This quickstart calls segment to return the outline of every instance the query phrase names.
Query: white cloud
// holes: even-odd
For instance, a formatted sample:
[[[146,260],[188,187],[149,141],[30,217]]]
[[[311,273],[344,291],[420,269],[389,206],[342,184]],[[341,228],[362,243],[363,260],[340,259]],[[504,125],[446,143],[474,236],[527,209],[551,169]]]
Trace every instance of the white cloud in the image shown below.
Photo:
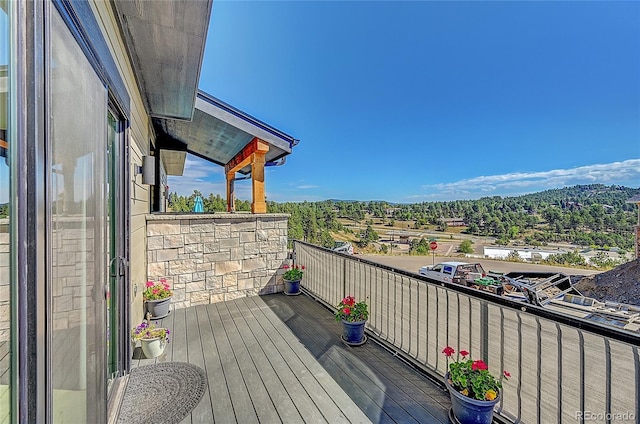
[[[312,189],[317,188],[320,186],[314,185],[302,185],[295,187],[298,189]]]
[[[216,194],[226,197],[226,181],[223,167],[191,155],[187,155],[184,172],[182,176],[168,176],[169,192],[175,192],[179,195],[190,196],[194,190],[199,190],[203,195],[207,196],[211,193]],[[235,185],[236,198],[247,199],[251,199],[251,187],[239,180]]]
[[[624,161],[605,164],[596,164],[567,169],[562,169],[534,172],[521,172],[471,178],[449,183],[444,183],[422,186],[431,193],[413,195],[407,197],[412,199],[449,198],[465,198],[495,195],[514,195],[514,191],[520,194],[554,188],[583,184],[596,183],[607,184],[638,183],[640,179],[640,159],[632,159]]]
[[[219,176],[224,179],[224,168],[221,166],[196,157],[195,156],[187,155],[185,163],[185,169],[183,175],[184,178],[201,179],[206,177]]]

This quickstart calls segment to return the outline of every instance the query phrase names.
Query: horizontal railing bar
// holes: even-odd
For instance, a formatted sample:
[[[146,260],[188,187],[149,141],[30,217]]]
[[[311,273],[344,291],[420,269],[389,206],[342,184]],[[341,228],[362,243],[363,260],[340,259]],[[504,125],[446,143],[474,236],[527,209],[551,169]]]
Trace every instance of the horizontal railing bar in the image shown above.
[[[628,331],[603,326],[585,319],[569,316],[541,307],[511,300],[488,292],[471,288],[454,283],[440,282],[415,273],[395,268],[362,258],[339,252],[303,241],[294,240],[298,243],[335,255],[343,257],[351,261],[358,262],[380,268],[424,282],[436,285],[480,299],[488,301],[501,306],[547,319],[580,330],[589,332],[618,341],[634,345],[640,345],[640,334],[637,335]]]

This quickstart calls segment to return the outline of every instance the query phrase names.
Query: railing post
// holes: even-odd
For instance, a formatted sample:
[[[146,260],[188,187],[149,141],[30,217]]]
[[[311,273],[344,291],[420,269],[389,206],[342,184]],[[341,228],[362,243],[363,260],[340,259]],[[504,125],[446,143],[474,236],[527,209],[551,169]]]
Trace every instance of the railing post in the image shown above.
[[[481,356],[484,361],[489,363],[488,344],[489,329],[488,304],[484,301],[480,303],[480,319],[481,323],[480,330],[481,331],[480,338],[480,348]]]
[[[346,265],[347,261],[346,258],[343,258],[343,270],[342,289],[342,297],[343,299],[347,296],[346,291]]]

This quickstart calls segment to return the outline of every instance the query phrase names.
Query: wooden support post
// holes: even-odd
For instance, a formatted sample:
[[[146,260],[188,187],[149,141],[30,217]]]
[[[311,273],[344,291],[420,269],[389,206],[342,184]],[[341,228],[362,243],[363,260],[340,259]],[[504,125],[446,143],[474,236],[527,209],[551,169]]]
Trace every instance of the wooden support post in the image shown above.
[[[231,200],[233,193],[233,182],[235,173],[246,166],[251,165],[252,173],[252,213],[266,213],[266,205],[264,183],[264,168],[266,159],[265,156],[269,149],[269,144],[255,137],[251,142],[246,145],[240,152],[225,165],[225,172],[227,176],[227,208],[230,213],[232,211]]]
[[[235,196],[234,192],[235,186],[235,173],[228,173],[226,177],[227,187],[227,212],[231,213],[235,212]]]
[[[265,185],[264,182],[265,152],[258,151],[253,154],[252,165],[252,206],[251,204],[252,213],[266,213]]]

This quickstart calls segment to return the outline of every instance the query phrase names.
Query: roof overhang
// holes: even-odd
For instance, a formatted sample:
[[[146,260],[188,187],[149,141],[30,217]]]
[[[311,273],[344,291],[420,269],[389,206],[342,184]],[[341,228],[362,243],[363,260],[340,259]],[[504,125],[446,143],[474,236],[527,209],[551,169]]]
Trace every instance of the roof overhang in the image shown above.
[[[166,174],[169,175],[178,176],[182,175],[185,167],[186,156],[187,152],[185,151],[174,151],[162,150],[160,153],[160,157],[165,169]]]
[[[117,15],[138,83],[149,113],[153,117],[158,117],[190,120],[192,117],[204,52],[205,43],[211,12],[212,0],[164,1],[119,0],[112,3]]]
[[[269,150],[266,154],[265,159],[268,163],[272,163],[291,153],[292,148],[296,141],[292,136],[288,135],[245,113],[201,91],[198,90],[192,122],[170,119],[153,118],[153,122],[158,138],[157,148],[161,150],[170,157],[174,154],[168,151],[187,152],[222,166],[226,165],[246,146],[255,138],[259,139],[269,144]],[[251,171],[248,166],[238,171],[245,174]],[[175,169],[168,175],[182,175],[182,170],[177,174]]]

